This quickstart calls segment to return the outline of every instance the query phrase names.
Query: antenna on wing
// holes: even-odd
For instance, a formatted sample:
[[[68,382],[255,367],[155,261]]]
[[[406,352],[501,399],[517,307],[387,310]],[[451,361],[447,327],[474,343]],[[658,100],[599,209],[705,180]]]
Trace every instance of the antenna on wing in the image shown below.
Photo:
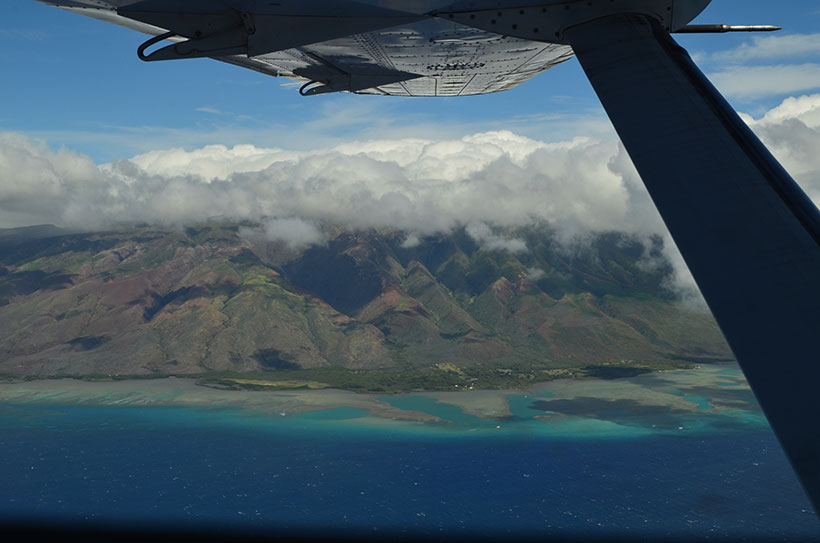
[[[782,30],[782,27],[771,25],[736,25],[714,24],[700,24],[696,25],[686,25],[673,33],[717,33],[740,32],[769,32]]]

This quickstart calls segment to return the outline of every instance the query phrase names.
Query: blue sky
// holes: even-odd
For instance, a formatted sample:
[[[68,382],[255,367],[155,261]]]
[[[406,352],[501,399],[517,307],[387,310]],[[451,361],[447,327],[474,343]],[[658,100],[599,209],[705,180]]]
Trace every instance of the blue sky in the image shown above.
[[[10,131],[46,141],[51,148],[65,147],[89,155],[98,163],[124,158],[149,150],[176,147],[192,149],[216,142],[230,146],[241,143],[303,150],[334,145],[342,141],[407,137],[454,138],[483,131],[505,129],[543,141],[563,141],[577,135],[602,136],[610,129],[599,104],[574,59],[513,90],[488,96],[441,99],[414,99],[345,95],[302,98],[294,86],[282,86],[285,81],[206,59],[147,64],[136,59],[135,49],[144,38],[141,34],[49,7],[30,0],[4,0],[0,9],[0,131]],[[817,44],[796,55],[741,55],[757,38],[745,35],[678,36],[704,70],[730,91],[726,95],[739,110],[760,116],[790,95],[804,94],[820,87],[820,53]],[[747,0],[715,0],[697,22],[777,24],[785,28],[777,37],[780,41],[794,35],[803,41],[820,31],[820,5],[814,0],[763,1]],[[760,78],[750,86],[771,84],[766,67],[790,64],[793,68],[775,77],[782,86],[745,95],[718,77],[723,72],[731,77],[733,66],[762,69]],[[795,71],[803,72],[801,83],[788,84]]]

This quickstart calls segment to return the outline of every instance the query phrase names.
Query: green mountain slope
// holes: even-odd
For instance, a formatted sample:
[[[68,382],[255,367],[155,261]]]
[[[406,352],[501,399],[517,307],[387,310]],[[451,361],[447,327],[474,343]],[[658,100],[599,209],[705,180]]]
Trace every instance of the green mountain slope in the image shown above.
[[[253,225],[227,224],[166,231],[145,227],[79,235],[50,227],[0,231],[0,373],[21,376],[112,376],[229,374],[326,376],[330,373],[370,370],[393,379],[400,375],[456,376],[472,383],[490,367],[498,376],[524,372],[530,378],[546,378],[584,367],[587,374],[607,374],[599,368],[663,368],[680,366],[685,360],[732,357],[711,315],[685,311],[662,286],[671,270],[642,266],[643,246],[619,234],[603,234],[572,255],[555,243],[547,227],[523,229],[514,234],[527,242],[527,252],[483,248],[464,231],[423,239],[415,247],[404,247],[405,233],[336,231],[325,244],[299,251],[252,234]]]

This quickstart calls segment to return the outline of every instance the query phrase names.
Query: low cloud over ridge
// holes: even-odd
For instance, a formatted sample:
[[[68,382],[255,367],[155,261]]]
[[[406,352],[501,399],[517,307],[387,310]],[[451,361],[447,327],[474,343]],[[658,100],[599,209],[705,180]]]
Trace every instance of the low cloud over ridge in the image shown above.
[[[11,132],[0,135],[0,205],[3,227],[45,222],[83,229],[92,229],[125,222],[145,222],[164,225],[193,223],[215,218],[256,220],[294,218],[320,223],[328,222],[351,228],[394,227],[423,235],[477,222],[516,227],[539,219],[562,224],[580,231],[625,228],[636,224],[631,196],[639,187],[626,155],[617,142],[580,139],[555,144],[539,142],[505,131],[481,133],[447,141],[402,140],[358,142],[309,152],[257,148],[248,144],[231,148],[215,145],[191,151],[176,149],[155,151],[98,167],[87,156],[65,150],[53,151],[43,144]]]
[[[521,241],[496,235],[487,226],[517,227],[544,220],[552,224],[566,242],[595,231],[616,230],[643,236],[667,233],[624,150],[618,142],[580,138],[559,143],[544,143],[501,130],[442,141],[411,139],[356,142],[308,152],[259,148],[248,144],[229,148],[217,144],[190,151],[179,149],[158,150],[113,163],[97,165],[87,156],[63,149],[56,151],[19,133],[0,133],[0,227],[52,223],[79,229],[97,229],[122,223],[141,222],[167,226],[190,224],[216,218],[261,220],[269,236],[297,247],[322,242],[321,224],[330,223],[353,229],[396,228],[409,232],[408,244],[417,242],[418,237],[467,225],[469,234],[489,248],[526,251]],[[820,94],[788,99],[759,119],[743,116],[817,203],[820,196]],[[670,260],[680,269],[679,278],[689,277],[672,244],[668,243]]]

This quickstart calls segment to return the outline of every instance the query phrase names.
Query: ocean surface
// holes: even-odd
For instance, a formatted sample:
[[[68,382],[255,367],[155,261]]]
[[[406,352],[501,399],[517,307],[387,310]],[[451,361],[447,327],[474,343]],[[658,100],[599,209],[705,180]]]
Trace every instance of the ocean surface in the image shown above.
[[[3,384],[0,390],[0,522],[63,523],[84,527],[122,525],[274,535],[319,533],[350,536],[489,538],[627,537],[642,541],[669,538],[702,540],[739,539],[774,541],[820,540],[820,524],[737,369],[722,368],[658,374],[617,381],[553,382],[526,391],[472,392],[370,396],[330,391],[289,393],[218,391],[181,380],[87,383],[69,380]]]

